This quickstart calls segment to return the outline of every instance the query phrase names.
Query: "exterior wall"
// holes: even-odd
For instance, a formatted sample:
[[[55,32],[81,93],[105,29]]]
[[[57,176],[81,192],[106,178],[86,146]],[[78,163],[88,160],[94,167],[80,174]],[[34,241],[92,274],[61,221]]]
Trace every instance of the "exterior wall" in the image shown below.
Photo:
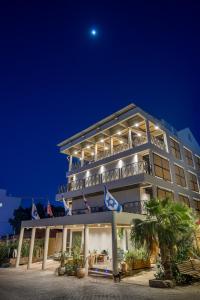
[[[103,250],[107,250],[108,252],[109,257],[112,257],[112,243],[111,232],[111,228],[90,228],[89,231],[89,250],[91,253],[96,250],[99,255]]]
[[[13,217],[13,213],[16,208],[18,208],[21,202],[21,199],[16,197],[8,196],[6,192],[6,190],[0,190],[0,236],[10,234],[14,233],[13,232],[12,228],[9,223],[8,220]]]

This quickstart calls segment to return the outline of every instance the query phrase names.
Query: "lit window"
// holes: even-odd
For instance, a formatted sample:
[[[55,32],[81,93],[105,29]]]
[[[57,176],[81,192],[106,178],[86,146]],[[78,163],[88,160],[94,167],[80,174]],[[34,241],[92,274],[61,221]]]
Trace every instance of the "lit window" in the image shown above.
[[[184,169],[176,165],[174,165],[175,171],[176,182],[178,186],[179,185],[185,187],[186,187],[186,182]]]
[[[193,166],[192,152],[188,150],[185,148],[184,147],[184,152],[186,161],[189,166]]]
[[[155,175],[165,180],[170,181],[171,181],[171,177],[170,170],[169,162],[168,160],[161,157],[156,154],[153,154],[154,163]]]
[[[174,140],[170,138],[170,145],[173,156],[177,159],[181,159],[181,155],[179,143]]]
[[[197,176],[195,174],[188,172],[189,187],[192,191],[199,192],[198,182],[197,180]]]

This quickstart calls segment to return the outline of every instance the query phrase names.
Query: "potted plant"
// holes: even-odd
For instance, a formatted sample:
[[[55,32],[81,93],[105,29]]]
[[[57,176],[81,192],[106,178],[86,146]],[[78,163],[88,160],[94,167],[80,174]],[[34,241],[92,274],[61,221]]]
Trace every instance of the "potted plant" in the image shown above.
[[[59,276],[63,276],[65,273],[65,252],[62,252],[60,258],[60,266],[58,268],[58,274]]]
[[[81,259],[77,260],[76,272],[76,276],[79,278],[84,278],[86,274],[85,263],[84,259],[83,258],[79,258]]]

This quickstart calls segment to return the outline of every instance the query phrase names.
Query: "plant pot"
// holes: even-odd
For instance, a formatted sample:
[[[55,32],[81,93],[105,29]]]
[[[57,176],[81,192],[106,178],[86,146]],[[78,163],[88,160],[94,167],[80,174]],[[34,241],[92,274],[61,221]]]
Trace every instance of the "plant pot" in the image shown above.
[[[59,276],[63,276],[65,273],[65,267],[59,267],[58,270],[58,274]]]
[[[79,278],[84,278],[86,273],[86,272],[85,268],[77,268],[76,276]]]
[[[127,273],[128,269],[128,264],[126,262],[122,262],[121,265],[121,269],[122,273]]]
[[[149,285],[150,287],[161,288],[174,288],[175,286],[175,282],[171,280],[165,280],[151,279],[153,280],[149,280]]]

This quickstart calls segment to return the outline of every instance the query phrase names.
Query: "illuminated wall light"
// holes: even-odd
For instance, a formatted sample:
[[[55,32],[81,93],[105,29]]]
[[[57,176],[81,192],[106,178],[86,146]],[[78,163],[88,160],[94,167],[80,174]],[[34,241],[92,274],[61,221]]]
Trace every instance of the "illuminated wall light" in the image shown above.
[[[121,135],[121,131],[119,131],[118,130],[117,135]]]
[[[106,146],[105,145],[104,150],[108,150],[108,147]]]
[[[121,168],[123,164],[123,162],[124,161],[120,160],[118,162],[118,167]]]
[[[98,224],[98,227],[102,226],[100,225],[102,224]]]
[[[134,127],[139,127],[139,125],[140,124],[136,123],[135,122]]]
[[[141,137],[141,133],[137,133],[137,136]]]
[[[105,169],[106,168],[102,165],[100,168],[100,173],[103,173]]]
[[[123,144],[123,142],[124,141],[120,140],[120,144]]]
[[[90,145],[86,145],[88,146],[85,148],[90,149]]]
[[[93,157],[95,155],[93,151],[91,154]]]
[[[104,141],[104,139],[101,139],[100,142],[103,143]]]
[[[88,171],[87,169],[86,176],[87,177],[89,177],[90,173],[89,169]]]
[[[76,151],[74,151],[74,154],[77,155],[79,153]]]
[[[155,125],[155,130],[158,130],[159,128],[159,126],[157,125]]]

